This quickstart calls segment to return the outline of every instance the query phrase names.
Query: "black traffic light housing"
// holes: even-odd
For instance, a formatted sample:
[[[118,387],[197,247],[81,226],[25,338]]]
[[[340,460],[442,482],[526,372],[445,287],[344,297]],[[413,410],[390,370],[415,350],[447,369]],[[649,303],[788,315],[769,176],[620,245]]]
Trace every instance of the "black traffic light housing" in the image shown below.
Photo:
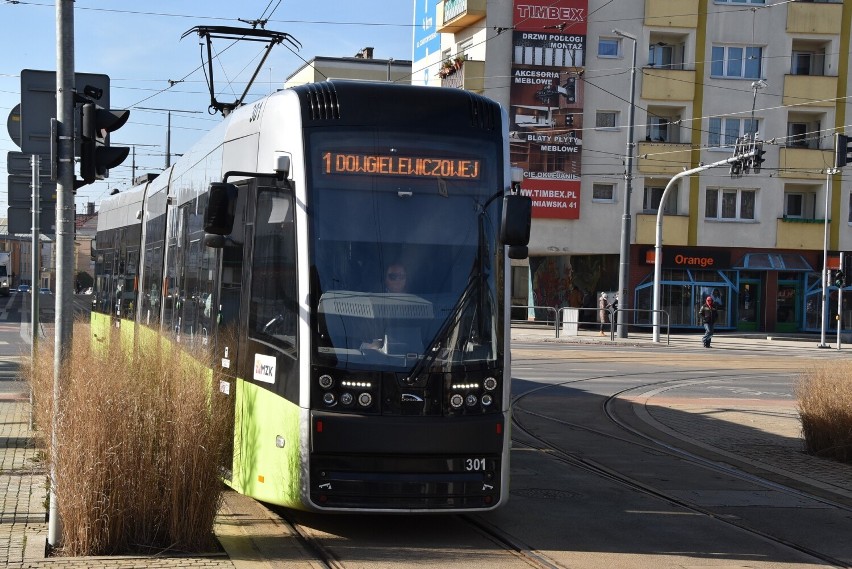
[[[754,155],[752,159],[752,169],[755,174],[760,173],[762,164],[765,160],[764,156],[766,152],[763,148],[763,141],[757,141],[754,147]]]
[[[843,270],[838,270],[833,272],[832,284],[837,287],[843,287],[845,284],[845,278]]]
[[[128,120],[130,111],[105,109],[91,102],[82,104],[81,111],[81,147],[80,174],[84,184],[90,184],[99,179],[103,179],[108,176],[108,170],[121,164],[128,156],[130,149],[126,147],[113,147],[109,145],[108,134],[122,127]]]
[[[835,168],[839,168],[844,167],[847,163],[852,162],[852,145],[848,136],[840,134],[835,134]]]
[[[565,96],[568,103],[576,103],[576,77],[568,77],[565,86]]]

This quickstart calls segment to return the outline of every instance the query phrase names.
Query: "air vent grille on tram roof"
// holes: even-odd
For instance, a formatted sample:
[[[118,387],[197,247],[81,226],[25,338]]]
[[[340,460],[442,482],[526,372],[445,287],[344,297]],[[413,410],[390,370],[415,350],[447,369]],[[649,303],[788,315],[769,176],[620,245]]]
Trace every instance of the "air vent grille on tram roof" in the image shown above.
[[[330,82],[320,82],[306,85],[312,120],[319,120],[340,119],[340,105],[334,85]]]

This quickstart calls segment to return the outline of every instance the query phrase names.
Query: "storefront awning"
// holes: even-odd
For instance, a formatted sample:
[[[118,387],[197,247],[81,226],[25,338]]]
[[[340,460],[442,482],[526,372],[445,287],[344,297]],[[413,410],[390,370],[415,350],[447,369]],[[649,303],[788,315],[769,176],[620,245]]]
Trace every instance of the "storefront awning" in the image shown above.
[[[734,267],[735,269],[752,270],[775,271],[790,271],[813,272],[814,270],[805,258],[800,255],[794,254],[760,253],[746,253],[740,264]]]

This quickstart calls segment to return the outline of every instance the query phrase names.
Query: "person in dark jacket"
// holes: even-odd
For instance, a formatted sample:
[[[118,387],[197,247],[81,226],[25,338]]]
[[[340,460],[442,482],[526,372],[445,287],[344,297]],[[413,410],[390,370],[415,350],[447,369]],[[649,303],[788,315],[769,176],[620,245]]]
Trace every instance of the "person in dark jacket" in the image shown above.
[[[717,311],[712,296],[708,296],[698,312],[698,319],[701,324],[703,324],[705,332],[702,339],[703,345],[706,349],[711,347],[711,340],[714,332],[714,328],[717,317]]]

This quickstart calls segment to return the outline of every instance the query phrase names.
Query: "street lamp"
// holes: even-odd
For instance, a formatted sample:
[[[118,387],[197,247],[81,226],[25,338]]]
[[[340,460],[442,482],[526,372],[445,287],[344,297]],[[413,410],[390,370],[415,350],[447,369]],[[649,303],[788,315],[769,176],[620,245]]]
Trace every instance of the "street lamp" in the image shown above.
[[[627,338],[627,327],[624,321],[626,310],[629,306],[629,301],[627,291],[629,280],[629,269],[631,214],[630,206],[632,190],[632,179],[634,144],[635,82],[637,38],[614,28],[611,32],[623,38],[632,40],[631,87],[629,101],[627,142],[626,147],[626,172],[625,176],[626,184],[621,232],[618,295],[619,309],[617,313],[617,334],[619,338]]]

